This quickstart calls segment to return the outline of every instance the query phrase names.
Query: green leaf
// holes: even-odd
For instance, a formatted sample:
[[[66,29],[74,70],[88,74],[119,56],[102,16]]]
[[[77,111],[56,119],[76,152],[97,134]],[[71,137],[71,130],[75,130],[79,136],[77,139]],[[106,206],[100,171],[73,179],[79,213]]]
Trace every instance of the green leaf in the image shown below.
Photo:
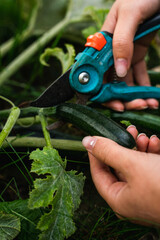
[[[73,215],[72,210],[72,200],[70,195],[69,194],[68,189],[65,189],[65,187],[62,187],[57,193],[52,206],[54,208],[53,209],[49,214],[45,214],[41,219],[38,225],[38,227],[41,231],[45,231],[40,235],[40,240],[51,239],[58,239],[60,240],[65,238],[63,237],[68,237],[74,233],[76,229],[75,225],[72,219]]]
[[[55,177],[48,176],[44,179],[39,179],[35,180],[34,184],[34,188],[36,188],[31,192],[29,206],[31,208],[47,207],[50,203],[51,205],[53,198],[53,193],[57,191],[60,185],[59,179],[59,175],[57,179],[53,178]]]
[[[17,217],[11,214],[6,214],[1,212],[0,215],[0,239],[3,240],[11,240],[15,238],[18,234],[20,231],[20,219]]]
[[[7,214],[11,214],[20,219],[21,223],[21,230],[16,239],[17,240],[36,240],[38,239],[38,235],[40,231],[37,228],[36,230],[36,225],[38,222],[42,214],[42,210],[40,209],[34,209],[32,210],[28,208],[28,199],[24,200],[17,200],[9,202],[0,202],[0,212],[6,213]]]
[[[69,44],[65,44],[67,51],[68,52],[64,53],[63,49],[57,47],[52,49],[50,48],[45,49],[45,52],[40,56],[40,60],[41,64],[46,65],[44,66],[48,66],[50,65],[46,62],[46,58],[47,59],[52,56],[57,58],[61,63],[62,67],[62,73],[65,73],[74,62],[75,55],[75,51],[73,46]]]
[[[41,0],[42,4],[42,6],[39,10],[38,15],[36,21],[34,32],[36,34],[41,34],[53,27],[53,26],[65,18],[67,6],[71,3],[71,8],[69,9],[70,13],[70,18],[72,22],[76,19],[80,19],[83,23],[85,19],[85,15],[83,15],[85,9],[90,6],[94,6],[95,8],[102,9],[109,9],[114,1],[112,0],[98,0],[100,1],[94,0],[66,0],[53,0],[55,1],[47,0]]]
[[[42,34],[51,28],[62,20],[63,20],[65,16],[68,3],[68,0],[53,0],[55,1],[47,0],[41,0],[41,6],[39,9],[37,17],[34,28],[34,34]]]
[[[132,125],[130,121],[124,120],[119,121],[127,127],[131,125]]]
[[[72,13],[71,15],[72,19],[77,18],[75,19],[82,17],[83,19],[84,15],[84,13],[83,15],[85,9],[91,6],[96,8],[99,9],[110,9],[110,8],[114,1],[112,0],[98,0],[100,1],[94,0],[78,0],[76,1],[72,0],[72,7],[71,9]]]
[[[94,26],[90,26],[82,30],[82,33],[85,38],[86,38],[90,35],[94,34],[95,32],[100,31],[101,28],[109,11],[110,10],[105,8],[101,9],[98,9],[92,6],[90,6],[86,8],[84,12],[84,16],[88,16],[93,21],[95,25]]]
[[[32,164],[31,172],[34,172],[38,174],[38,175],[43,174],[49,173],[50,174],[53,176],[57,176],[62,167],[64,169],[66,166],[66,161],[62,161],[61,157],[59,155],[58,151],[54,149],[49,149],[48,147],[44,147],[43,150],[38,149],[30,154],[30,159],[33,159],[34,161]],[[53,164],[54,162],[54,166]]]
[[[82,33],[85,38],[85,39],[90,35],[92,35],[98,31],[98,30],[96,26],[91,26],[82,30]]]
[[[102,26],[109,11],[109,8],[107,8],[97,9],[97,8],[93,6],[91,6],[87,7],[84,11],[84,15],[88,16],[95,22],[98,29],[99,31]]]
[[[43,215],[40,220],[37,226],[42,232],[40,236],[40,240],[46,240],[57,239],[61,240],[69,236],[75,232],[76,228],[72,218],[75,210],[79,207],[80,201],[80,197],[83,191],[84,182],[84,178],[83,174],[79,174],[75,171],[66,171],[66,161],[67,160],[63,161],[56,150],[48,147],[44,147],[43,150],[36,150],[31,153],[30,158],[34,160],[31,170],[39,175],[44,175],[43,178],[39,178],[34,181],[34,188],[30,194],[29,207],[33,209],[34,208],[45,207],[50,206],[50,212]]]

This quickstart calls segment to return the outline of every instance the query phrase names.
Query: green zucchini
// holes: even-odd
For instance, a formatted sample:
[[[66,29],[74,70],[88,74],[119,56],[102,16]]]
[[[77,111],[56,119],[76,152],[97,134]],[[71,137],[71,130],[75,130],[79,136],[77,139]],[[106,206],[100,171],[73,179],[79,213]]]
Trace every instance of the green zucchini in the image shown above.
[[[122,127],[112,120],[96,110],[87,106],[81,105],[80,104],[64,103],[65,104],[58,105],[56,108],[56,115],[62,119],[74,124],[76,126],[88,133],[89,135],[96,136],[102,136],[110,139],[125,147],[130,148],[134,148],[136,144],[134,139],[130,133],[129,133]]]
[[[111,112],[111,117],[114,121],[118,121],[125,120],[129,121],[133,124],[140,128],[144,131],[143,129],[153,131],[157,134],[158,133],[160,133],[160,116],[154,115],[155,114],[139,111],[140,112],[132,111],[126,111],[122,113],[116,112]]]

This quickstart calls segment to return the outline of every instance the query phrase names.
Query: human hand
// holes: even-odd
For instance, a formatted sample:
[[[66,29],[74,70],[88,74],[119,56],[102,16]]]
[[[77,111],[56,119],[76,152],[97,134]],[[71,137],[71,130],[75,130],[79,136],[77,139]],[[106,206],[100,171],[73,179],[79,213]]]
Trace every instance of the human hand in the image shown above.
[[[154,0],[153,1],[147,0],[142,0],[138,1],[132,0],[117,0],[113,5],[106,19],[102,28],[102,31],[107,31],[113,34],[113,51],[115,67],[117,75],[130,86],[134,85],[134,80],[138,85],[145,86],[150,86],[150,80],[147,71],[146,65],[144,59],[149,45],[151,41],[154,36],[154,33],[150,34],[142,39],[137,41],[133,45],[133,40],[138,26],[146,19],[150,17],[160,9],[160,0]],[[125,109],[135,109],[139,110],[141,109],[150,108],[154,109],[158,108],[158,101],[154,99],[149,99],[145,100],[141,99],[137,99],[130,102],[123,103],[119,100],[115,100],[105,103],[106,106],[113,109],[118,111],[122,111]]]
[[[148,152],[143,152],[127,149],[106,138],[98,137],[88,137],[84,138],[83,143],[87,150],[88,150],[90,162],[90,167],[93,181],[99,193],[111,207],[118,216],[129,218],[132,221],[143,224],[160,224],[160,209],[159,205],[160,199],[160,156],[158,155],[160,152],[160,140],[154,135],[149,139],[146,135],[142,134],[137,137],[138,133],[135,127],[131,127],[127,130],[137,139],[137,148],[142,151],[146,151]],[[111,166],[117,175],[110,171]]]

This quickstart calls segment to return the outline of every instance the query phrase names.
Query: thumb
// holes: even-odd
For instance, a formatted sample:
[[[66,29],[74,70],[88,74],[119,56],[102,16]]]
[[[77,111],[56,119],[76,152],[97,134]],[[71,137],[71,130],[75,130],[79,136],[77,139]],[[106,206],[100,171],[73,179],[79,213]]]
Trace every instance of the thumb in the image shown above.
[[[82,143],[89,153],[90,165],[91,173],[93,181],[99,193],[107,202],[111,207],[116,210],[116,205],[117,207],[122,196],[124,197],[125,191],[127,183],[130,178],[130,173],[132,169],[132,165],[134,165],[130,163],[128,158],[132,156],[134,150],[127,149],[121,146],[109,139],[101,137],[85,137],[82,142]],[[122,173],[126,180],[125,182],[117,180],[116,176],[109,170],[108,166],[113,168],[118,171]],[[118,195],[119,191],[122,193]],[[117,199],[117,195],[119,196]]]
[[[99,137],[95,136],[97,137],[85,137],[82,142],[82,143],[87,150],[89,152],[97,159],[103,163],[125,174],[125,177],[127,177],[130,172],[128,168],[129,167],[133,157],[133,151],[136,152],[136,151],[129,149],[125,148],[121,146],[115,142],[107,138]]]

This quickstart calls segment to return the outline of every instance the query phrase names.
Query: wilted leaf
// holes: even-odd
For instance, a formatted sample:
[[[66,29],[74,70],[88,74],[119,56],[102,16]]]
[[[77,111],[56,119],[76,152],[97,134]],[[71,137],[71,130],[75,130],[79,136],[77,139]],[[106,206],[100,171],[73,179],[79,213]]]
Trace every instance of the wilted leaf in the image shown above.
[[[46,65],[44,66],[48,66],[50,65],[46,62],[46,58],[47,59],[52,56],[52,57],[56,57],[61,63],[62,67],[62,73],[65,73],[74,62],[75,55],[75,51],[73,46],[69,44],[65,44],[67,50],[66,54],[63,50],[63,49],[57,47],[52,49],[50,48],[45,49],[45,52],[40,56],[40,60],[41,64]]]
[[[80,197],[83,191],[84,180],[84,176],[81,174],[77,174],[76,171],[66,171],[66,161],[63,161],[56,150],[44,146],[43,150],[38,149],[32,152],[29,158],[34,160],[31,171],[37,173],[38,175],[45,174],[45,177],[41,178],[35,180],[34,185],[34,190],[30,193],[29,206],[31,208],[46,207],[50,204],[50,212],[42,216],[38,224],[38,227],[42,232],[39,239],[43,240],[58,239],[60,240],[73,234],[76,228],[72,218],[75,210],[79,207],[80,201]]]
[[[17,236],[20,231],[20,219],[17,217],[11,214],[5,214],[1,212],[0,215],[0,239],[3,240],[11,240],[15,238]]]

